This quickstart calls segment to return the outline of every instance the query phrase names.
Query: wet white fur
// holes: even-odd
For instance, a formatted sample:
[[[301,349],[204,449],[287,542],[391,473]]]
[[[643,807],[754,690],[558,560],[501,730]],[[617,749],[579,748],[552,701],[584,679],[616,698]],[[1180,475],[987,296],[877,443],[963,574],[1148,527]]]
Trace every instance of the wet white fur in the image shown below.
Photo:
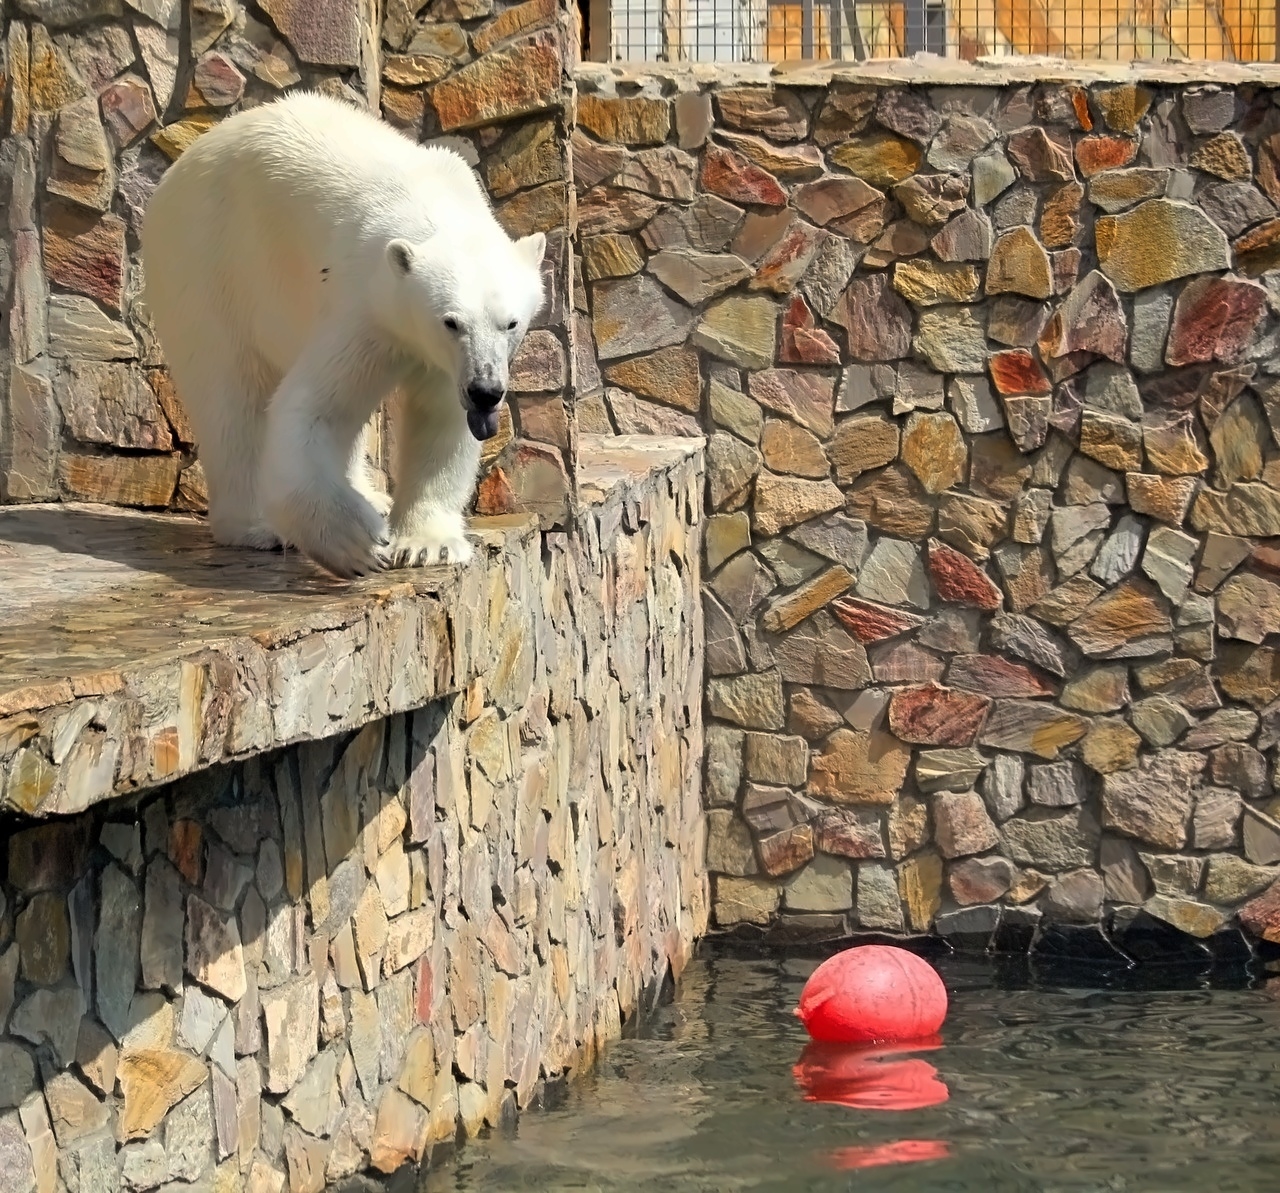
[[[288,542],[339,575],[356,575],[385,566],[470,558],[462,514],[474,490],[480,450],[466,423],[466,385],[480,375],[506,386],[509,362],[542,301],[541,263],[546,239],[539,233],[514,243],[496,222],[484,192],[464,159],[448,149],[419,146],[365,112],[329,97],[300,93],[234,116],[199,138],[166,173],[149,204],[142,236],[148,306],[179,395],[191,419],[209,486],[211,525],[220,543],[266,548]],[[363,431],[372,413],[394,389],[400,395],[393,505],[374,492],[365,470]]]

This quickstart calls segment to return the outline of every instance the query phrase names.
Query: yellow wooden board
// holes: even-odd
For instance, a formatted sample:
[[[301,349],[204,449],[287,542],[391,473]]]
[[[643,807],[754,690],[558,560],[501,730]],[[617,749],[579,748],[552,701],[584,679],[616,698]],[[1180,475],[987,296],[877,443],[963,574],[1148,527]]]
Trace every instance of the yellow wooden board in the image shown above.
[[[995,54],[1038,54],[1080,59],[1159,60],[1182,58],[1221,61],[1276,61],[1276,0],[947,0],[948,56],[968,59]],[[906,52],[904,4],[890,2],[856,5],[858,28],[868,58],[900,57]],[[802,58],[802,5],[786,3],[768,5],[764,56],[771,61]],[[832,56],[828,8],[814,6],[814,58],[825,59]],[[849,36],[845,36],[842,57],[854,57]]]

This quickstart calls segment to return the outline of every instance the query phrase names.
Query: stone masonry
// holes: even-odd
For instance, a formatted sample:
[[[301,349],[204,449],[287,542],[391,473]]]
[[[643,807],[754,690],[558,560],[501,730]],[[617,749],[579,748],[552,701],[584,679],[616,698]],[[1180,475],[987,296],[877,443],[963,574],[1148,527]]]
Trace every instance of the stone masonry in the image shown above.
[[[342,585],[319,581],[305,562],[216,549],[193,521],[73,505],[25,507],[0,513],[0,787],[9,816],[0,866],[0,1188],[7,1193],[108,1193],[178,1188],[224,1193],[314,1193],[357,1172],[385,1173],[529,1105],[542,1080],[580,1070],[655,985],[679,973],[706,924],[705,823],[701,807],[700,455],[694,443],[590,443],[579,461],[581,511],[566,532],[542,535],[531,516],[482,520],[476,563]]]
[[[1259,938],[1280,942],[1280,803],[1274,795],[1280,708],[1280,93],[1239,69],[1213,83],[1190,67],[1074,69],[1055,64],[890,63],[855,70],[580,67],[572,160],[577,205],[575,306],[582,330],[577,417],[583,431],[709,435],[705,534],[706,788],[715,924],[824,934],[937,932],[969,943],[1139,955],[1145,941],[1186,939],[1235,954]]]

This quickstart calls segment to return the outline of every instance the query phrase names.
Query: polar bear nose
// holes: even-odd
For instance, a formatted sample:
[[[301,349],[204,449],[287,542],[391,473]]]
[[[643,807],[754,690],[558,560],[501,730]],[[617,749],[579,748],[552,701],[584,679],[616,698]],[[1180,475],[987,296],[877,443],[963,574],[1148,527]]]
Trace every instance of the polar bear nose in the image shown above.
[[[467,397],[473,409],[482,412],[491,411],[499,405],[505,394],[501,387],[490,382],[482,382],[471,383],[467,388]]]

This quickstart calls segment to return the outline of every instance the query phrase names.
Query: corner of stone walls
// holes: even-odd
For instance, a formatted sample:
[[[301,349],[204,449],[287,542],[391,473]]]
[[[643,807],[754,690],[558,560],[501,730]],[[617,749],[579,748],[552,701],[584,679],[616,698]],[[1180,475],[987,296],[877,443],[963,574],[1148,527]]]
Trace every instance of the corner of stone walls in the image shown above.
[[[542,231],[547,237],[544,278],[547,300],[512,367],[512,399],[496,438],[486,445],[476,510],[485,515],[525,510],[539,514],[544,527],[566,524],[576,509],[575,465],[577,428],[566,297],[572,290],[570,243],[572,210],[568,192],[567,121],[576,38],[569,7],[554,0],[536,0],[496,7],[488,0],[468,0],[434,7],[408,21],[390,10],[384,27],[383,116],[423,142],[447,144],[460,151],[477,168],[493,200],[498,219],[513,237]]]

